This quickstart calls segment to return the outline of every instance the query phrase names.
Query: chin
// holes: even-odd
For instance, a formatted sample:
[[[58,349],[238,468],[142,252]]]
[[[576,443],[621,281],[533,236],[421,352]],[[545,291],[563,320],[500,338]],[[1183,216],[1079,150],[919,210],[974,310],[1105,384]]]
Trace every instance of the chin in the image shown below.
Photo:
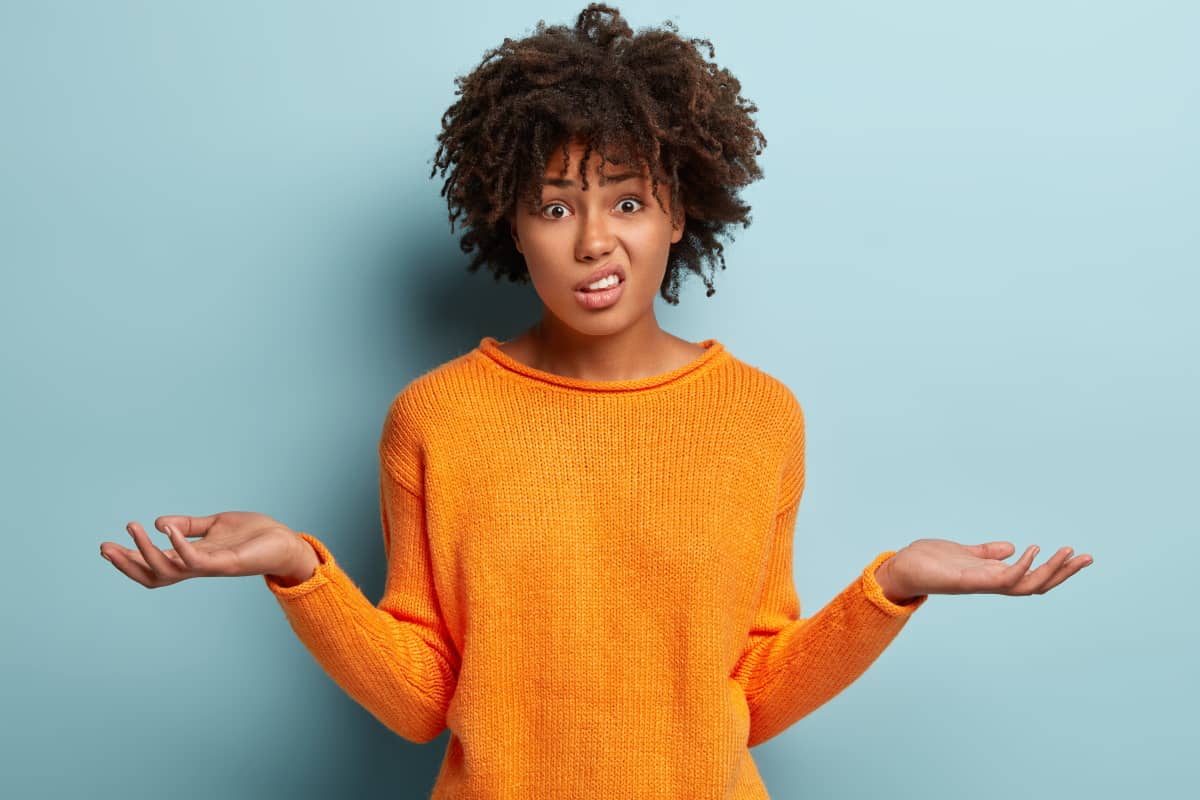
[[[612,306],[599,309],[587,309],[580,305],[573,290],[554,292],[553,303],[548,303],[546,298],[539,293],[543,306],[564,327],[582,336],[605,337],[622,332],[653,312],[654,297],[640,297],[627,280],[625,291]]]
[[[610,336],[620,332],[629,327],[630,321],[621,316],[611,315],[603,319],[598,319],[599,315],[593,315],[589,318],[578,319],[578,317],[565,319],[564,323],[578,334],[589,336],[600,337]]]
[[[631,326],[638,317],[629,313],[627,309],[616,306],[605,310],[591,311],[578,308],[557,309],[549,308],[563,326],[581,335],[599,337],[610,336],[620,332]],[[570,297],[571,302],[574,303],[574,297]]]

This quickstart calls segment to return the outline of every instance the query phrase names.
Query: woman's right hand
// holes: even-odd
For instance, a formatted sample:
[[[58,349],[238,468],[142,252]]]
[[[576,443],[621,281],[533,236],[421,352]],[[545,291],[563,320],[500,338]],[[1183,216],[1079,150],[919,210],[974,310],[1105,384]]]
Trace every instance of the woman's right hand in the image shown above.
[[[298,583],[311,576],[319,561],[312,547],[288,527],[268,516],[252,512],[231,511],[200,517],[176,515],[159,517],[155,521],[155,528],[167,534],[174,548],[161,550],[152,543],[148,534],[138,522],[132,522],[126,527],[137,549],[126,548],[114,542],[102,542],[100,553],[127,576],[148,588],[157,588],[195,577],[225,577],[255,575],[277,576],[287,583]],[[197,541],[189,541],[188,537],[202,537]]]

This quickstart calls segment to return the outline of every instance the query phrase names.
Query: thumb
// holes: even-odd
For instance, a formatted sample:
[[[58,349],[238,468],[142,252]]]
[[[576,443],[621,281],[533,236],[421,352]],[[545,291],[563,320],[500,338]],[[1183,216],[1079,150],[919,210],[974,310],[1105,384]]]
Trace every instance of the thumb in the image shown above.
[[[199,516],[175,515],[164,515],[155,519],[155,527],[165,533],[168,525],[187,537],[205,536],[216,519],[217,515]]]
[[[1012,555],[1015,551],[1015,547],[1012,543],[1003,541],[995,541],[974,545],[969,545],[968,548],[973,554],[982,558],[997,559],[1003,559]]]

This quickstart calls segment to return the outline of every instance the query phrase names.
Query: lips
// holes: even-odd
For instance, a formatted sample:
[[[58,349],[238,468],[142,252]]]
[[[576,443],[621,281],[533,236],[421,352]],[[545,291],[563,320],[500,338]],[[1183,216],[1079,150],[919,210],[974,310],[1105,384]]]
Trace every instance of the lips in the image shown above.
[[[573,287],[577,291],[587,291],[586,287],[591,284],[610,275],[614,274],[618,276],[619,280],[623,282],[626,278],[623,268],[618,265],[612,264],[608,264],[591,273]]]

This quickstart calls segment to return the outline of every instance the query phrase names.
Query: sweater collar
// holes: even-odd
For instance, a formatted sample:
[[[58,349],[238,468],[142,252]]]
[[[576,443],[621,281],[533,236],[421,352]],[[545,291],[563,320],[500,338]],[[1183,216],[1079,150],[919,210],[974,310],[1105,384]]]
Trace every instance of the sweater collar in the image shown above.
[[[695,343],[705,348],[704,352],[698,355],[690,362],[667,372],[639,378],[616,381],[594,381],[559,375],[534,368],[516,360],[499,348],[500,340],[485,335],[474,352],[488,363],[523,381],[533,381],[581,391],[600,392],[629,392],[642,391],[676,383],[689,376],[694,377],[709,370],[728,356],[728,352],[717,339],[706,339]]]

